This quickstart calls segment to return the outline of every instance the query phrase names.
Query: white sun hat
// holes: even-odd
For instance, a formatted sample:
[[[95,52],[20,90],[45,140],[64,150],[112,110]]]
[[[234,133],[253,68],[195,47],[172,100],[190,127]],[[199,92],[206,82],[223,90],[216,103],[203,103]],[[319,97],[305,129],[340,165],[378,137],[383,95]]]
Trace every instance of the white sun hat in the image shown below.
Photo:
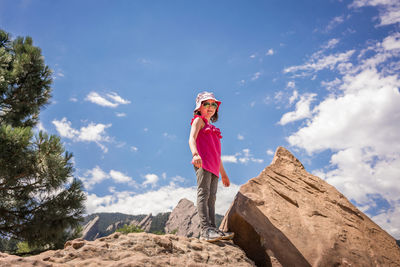
[[[200,93],[199,93],[196,98],[196,109],[195,107],[194,111],[197,111],[200,107],[203,101],[210,100],[210,99],[214,100],[217,104],[218,105],[217,109],[217,111],[221,103],[221,101],[219,101],[215,98],[214,94],[210,92],[205,91]]]

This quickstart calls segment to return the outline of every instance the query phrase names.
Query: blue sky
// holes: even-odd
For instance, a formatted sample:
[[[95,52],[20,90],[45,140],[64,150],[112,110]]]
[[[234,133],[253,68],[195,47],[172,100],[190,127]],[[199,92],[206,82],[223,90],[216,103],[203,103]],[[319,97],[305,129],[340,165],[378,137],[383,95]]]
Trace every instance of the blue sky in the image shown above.
[[[190,123],[197,93],[204,90],[211,91],[222,101],[219,120],[215,125],[221,129],[223,161],[232,184],[230,188],[219,187],[216,211],[223,215],[240,186],[260,173],[271,161],[277,146],[287,147],[308,169],[334,186],[383,228],[395,237],[400,239],[400,93],[400,62],[400,4],[395,0],[315,1],[74,1],[27,0],[21,1],[1,0],[0,5],[0,27],[15,36],[31,36],[35,44],[41,48],[46,62],[54,72],[53,101],[41,112],[39,129],[61,136],[67,150],[74,154],[75,176],[83,181],[87,195],[87,212],[118,212],[138,214],[170,211],[183,196],[195,202],[195,179],[188,142]]]

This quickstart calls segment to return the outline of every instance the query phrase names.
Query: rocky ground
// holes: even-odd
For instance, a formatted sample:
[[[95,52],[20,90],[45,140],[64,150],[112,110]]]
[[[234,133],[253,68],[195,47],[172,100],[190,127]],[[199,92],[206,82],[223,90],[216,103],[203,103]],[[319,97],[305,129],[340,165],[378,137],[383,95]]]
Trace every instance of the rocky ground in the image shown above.
[[[94,241],[88,241],[81,239],[66,242],[64,250],[47,251],[41,254],[24,258],[10,255],[4,253],[0,253],[0,267],[19,266],[37,266],[41,267],[54,266],[86,266],[117,266],[119,267],[150,266],[230,266],[234,267],[241,266],[255,266],[253,262],[247,258],[244,252],[231,241],[223,241],[215,243],[210,243],[199,240],[195,238],[189,238],[169,234],[165,235],[158,235],[146,233],[131,233],[126,235],[119,233],[100,238]]]

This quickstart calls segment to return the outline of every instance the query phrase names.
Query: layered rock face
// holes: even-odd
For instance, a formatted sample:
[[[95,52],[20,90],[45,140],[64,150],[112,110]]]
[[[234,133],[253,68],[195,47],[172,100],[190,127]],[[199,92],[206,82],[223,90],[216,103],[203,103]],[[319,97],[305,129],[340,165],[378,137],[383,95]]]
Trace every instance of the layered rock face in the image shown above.
[[[116,222],[108,226],[106,229],[107,232],[112,233],[114,232],[118,229],[124,226],[126,223],[122,221],[117,221],[119,222]],[[83,237],[83,239],[88,240],[90,239],[88,239]],[[136,222],[135,226],[137,224]]]
[[[82,233],[82,238],[86,240],[93,240],[97,238],[98,236],[98,228],[99,218],[97,215],[93,220],[89,221],[84,227]]]
[[[119,233],[114,234],[91,241],[80,239],[66,242],[64,250],[48,251],[38,255],[24,258],[9,255],[4,253],[0,253],[0,267],[18,266],[22,267],[33,266],[45,267],[50,266],[58,267],[65,266],[116,266],[120,267],[165,266],[255,266],[253,262],[247,258],[244,252],[231,242],[220,242],[217,244],[211,244],[207,242],[202,242],[194,238],[179,237],[175,235],[159,235],[144,233],[133,233],[126,235]]]
[[[152,221],[152,215],[151,213],[145,217],[137,226],[138,226],[143,230],[146,232],[148,232],[150,229]],[[132,223],[131,224],[132,226]]]
[[[197,209],[192,201],[184,198],[179,201],[177,205],[171,213],[165,227],[165,233],[174,233],[179,236],[194,237],[199,237],[201,229],[200,228],[200,221],[198,215]]]
[[[394,239],[354,206],[340,193],[333,187],[321,179],[307,172],[299,161],[287,150],[279,146],[272,163],[257,177],[250,180],[240,188],[231,207],[227,212],[221,225],[222,230],[235,232],[234,243],[242,248],[250,259],[254,260],[257,266],[272,266],[271,258],[276,258],[282,266],[400,266],[400,250]]]

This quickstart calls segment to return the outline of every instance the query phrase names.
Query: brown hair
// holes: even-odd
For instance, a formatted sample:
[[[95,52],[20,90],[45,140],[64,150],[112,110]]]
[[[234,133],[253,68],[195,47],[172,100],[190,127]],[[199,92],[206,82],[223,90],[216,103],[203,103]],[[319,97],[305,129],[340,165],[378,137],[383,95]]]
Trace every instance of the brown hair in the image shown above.
[[[213,116],[210,118],[211,122],[216,122],[218,119],[218,110],[217,108]],[[197,115],[201,116],[201,114],[199,110],[195,110],[193,115],[195,116]]]

